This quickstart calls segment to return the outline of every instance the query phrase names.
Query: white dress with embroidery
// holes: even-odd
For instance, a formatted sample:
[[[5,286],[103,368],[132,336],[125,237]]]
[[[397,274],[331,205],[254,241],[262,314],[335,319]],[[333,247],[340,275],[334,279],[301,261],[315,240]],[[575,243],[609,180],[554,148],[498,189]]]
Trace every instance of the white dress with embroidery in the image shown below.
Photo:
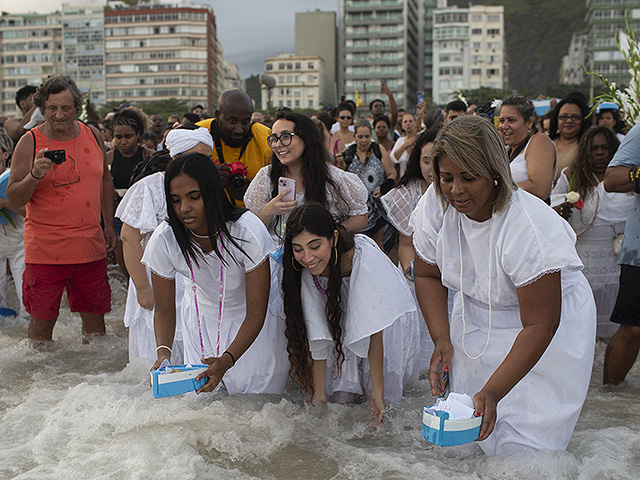
[[[616,301],[619,285],[620,267],[617,262],[618,257],[613,248],[613,239],[618,234],[624,233],[627,218],[634,201],[634,194],[630,192],[626,193],[606,192],[602,181],[593,190],[591,195],[583,199],[584,203],[582,210],[573,208],[568,220],[577,235],[576,250],[584,265],[583,272],[592,287],[597,309],[597,337],[610,338],[617,330],[619,325],[609,321]],[[565,194],[569,192],[569,183],[564,169],[551,195],[552,206],[558,205],[564,202]]]
[[[144,250],[155,228],[163,222],[167,215],[163,173],[159,172],[143,178],[128,189],[124,197],[118,206],[115,216],[131,227],[138,229],[143,236],[141,244]],[[137,292],[134,282],[130,278],[124,316],[124,325],[129,328],[129,360],[139,357],[153,361],[157,358],[156,351],[156,342],[154,328],[154,310],[143,309],[138,302]],[[177,277],[176,282],[177,328],[172,351],[172,361],[177,364],[182,363],[182,339],[179,306],[183,295],[184,287],[182,277]],[[151,286],[151,272],[147,269],[148,280]]]
[[[422,192],[421,179],[417,178],[410,181],[406,184],[392,189],[385,195],[381,197],[381,201],[386,211],[389,220],[399,233],[407,237],[413,236],[413,228],[410,224],[410,218],[415,208],[423,194]],[[431,339],[424,319],[420,310],[418,308],[418,313],[420,320],[420,328],[421,354],[429,361],[433,352],[433,343]],[[410,289],[417,303],[417,300],[414,282],[409,282]]]
[[[368,193],[366,188],[358,176],[352,173],[344,171],[332,165],[329,165],[329,175],[339,190],[339,196],[328,184],[326,193],[328,209],[340,223],[352,216],[368,214],[367,201]],[[245,194],[244,201],[247,208],[257,215],[264,207],[268,203],[272,200],[271,165],[267,165],[260,170],[252,181]],[[288,215],[278,215],[269,226],[269,232],[276,243],[281,244],[284,237],[284,232]],[[304,203],[304,192],[295,195],[299,206]]]
[[[451,391],[472,395],[479,392],[507,355],[516,337],[522,330],[517,291],[548,273],[560,271],[562,286],[562,310],[560,324],[549,346],[536,365],[497,405],[497,419],[493,433],[479,444],[486,453],[502,455],[542,449],[563,450],[567,447],[587,393],[594,356],[596,317],[595,305],[589,284],[580,271],[582,266],[574,247],[575,235],[568,224],[542,201],[520,189],[515,190],[507,207],[484,222],[475,222],[452,208],[444,209],[431,186],[419,203],[412,217],[415,251],[424,261],[438,266],[445,287],[457,290],[454,307],[450,317],[450,331],[454,352],[451,370]],[[488,339],[488,345],[484,354],[474,360],[469,357],[481,354]],[[459,241],[461,242],[463,276],[461,285],[461,265]],[[491,329],[489,329],[489,299],[491,306]],[[463,329],[465,345],[468,356],[462,349]],[[464,297],[464,317],[461,308]]]
[[[185,277],[185,292],[182,304],[182,316],[185,362],[199,363],[204,349],[205,357],[220,356],[234,340],[246,316],[246,275],[264,262],[273,247],[273,243],[263,223],[252,212],[246,212],[237,221],[226,223],[230,234],[245,251],[246,255],[228,241],[224,241],[223,257],[227,263],[223,268],[222,281],[222,297],[220,296],[221,278],[221,261],[213,251],[198,259],[198,265],[192,262],[193,274],[195,279],[199,324],[196,309],[189,265],[183,257],[170,225],[165,222],[158,227],[150,239],[142,261],[155,273],[163,278],[172,279],[179,274]],[[288,360],[285,348],[284,325],[280,319],[267,314],[261,331],[253,343],[221,380],[229,394],[246,393],[260,393],[283,394],[288,374]],[[222,302],[222,318],[218,317]]]
[[[391,402],[400,401],[404,384],[416,379],[421,369],[426,368],[428,359],[420,357],[419,322],[414,301],[404,276],[370,238],[364,235],[355,235],[355,248],[351,276],[343,278],[342,291],[345,311],[344,315],[343,348],[346,356],[340,376],[336,378],[334,342],[328,328],[325,311],[326,297],[315,286],[312,275],[305,269],[302,273],[301,295],[311,354],[315,360],[327,360],[326,389],[327,398],[338,391],[370,396],[371,385],[368,355],[370,336],[378,332],[383,331],[384,361],[384,397]],[[328,278],[318,277],[321,287],[326,288]]]

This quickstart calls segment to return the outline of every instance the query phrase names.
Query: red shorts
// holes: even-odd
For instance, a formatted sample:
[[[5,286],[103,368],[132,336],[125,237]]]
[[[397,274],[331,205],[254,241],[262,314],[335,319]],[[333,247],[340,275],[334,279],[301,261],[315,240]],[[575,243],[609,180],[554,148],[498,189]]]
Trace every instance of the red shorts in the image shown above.
[[[23,302],[28,313],[39,320],[55,320],[58,316],[62,294],[66,286],[69,305],[72,312],[81,312],[95,314],[103,314],[110,311],[111,291],[107,275],[107,262],[105,258],[94,262],[79,264],[56,265],[44,264],[26,264],[23,276]]]

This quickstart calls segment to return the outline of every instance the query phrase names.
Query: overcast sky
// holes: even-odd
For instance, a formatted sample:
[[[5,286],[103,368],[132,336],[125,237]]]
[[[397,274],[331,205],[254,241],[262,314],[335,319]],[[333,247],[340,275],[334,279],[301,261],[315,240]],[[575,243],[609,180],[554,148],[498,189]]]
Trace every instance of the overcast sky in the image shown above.
[[[219,40],[223,47],[226,61],[238,64],[243,78],[263,72],[265,58],[282,53],[294,53],[294,12],[311,11],[318,9],[325,11],[337,11],[338,0],[276,0],[272,1],[258,0],[197,0],[197,3],[206,3],[212,6],[217,22]],[[63,0],[22,0],[18,2],[7,1],[2,2],[1,10],[11,13],[43,12],[52,12],[60,9]],[[68,3],[77,3],[73,0],[64,0]]]

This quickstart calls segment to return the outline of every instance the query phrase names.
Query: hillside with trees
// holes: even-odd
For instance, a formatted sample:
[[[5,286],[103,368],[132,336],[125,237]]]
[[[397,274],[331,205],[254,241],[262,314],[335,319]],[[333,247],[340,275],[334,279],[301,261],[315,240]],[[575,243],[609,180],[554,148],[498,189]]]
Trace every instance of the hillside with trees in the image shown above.
[[[585,21],[586,9],[584,0],[480,0],[472,3],[488,5],[503,5],[505,9],[505,33],[508,65],[508,87],[515,90],[546,93],[549,87],[558,84],[562,57],[566,54],[573,34],[584,30],[586,26]],[[468,6],[470,0],[449,0],[449,5]]]

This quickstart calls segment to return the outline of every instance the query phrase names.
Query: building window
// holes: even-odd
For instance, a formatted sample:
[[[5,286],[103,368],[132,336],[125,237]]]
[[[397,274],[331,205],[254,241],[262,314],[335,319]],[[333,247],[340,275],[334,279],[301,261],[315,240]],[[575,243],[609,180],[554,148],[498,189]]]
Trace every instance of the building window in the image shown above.
[[[301,63],[299,62],[295,62],[295,70],[300,70],[301,68]]]
[[[307,66],[309,70],[310,69],[314,69],[314,62],[308,62]]]
[[[273,64],[270,63],[266,65],[266,69],[267,71],[271,71],[273,68]]]
[[[499,69],[487,69],[487,75],[491,76],[492,75],[499,75]]]
[[[488,29],[487,32],[487,34],[492,35],[499,35],[500,33],[500,29]]]
[[[279,63],[278,65],[278,69],[280,70],[284,70],[285,66],[285,64],[283,63]]]
[[[472,34],[475,35],[481,35],[482,33],[482,29],[480,28],[476,28],[472,29]]]
[[[500,22],[500,15],[488,15],[487,19],[489,23],[490,22],[494,22],[492,23],[499,22]]]

